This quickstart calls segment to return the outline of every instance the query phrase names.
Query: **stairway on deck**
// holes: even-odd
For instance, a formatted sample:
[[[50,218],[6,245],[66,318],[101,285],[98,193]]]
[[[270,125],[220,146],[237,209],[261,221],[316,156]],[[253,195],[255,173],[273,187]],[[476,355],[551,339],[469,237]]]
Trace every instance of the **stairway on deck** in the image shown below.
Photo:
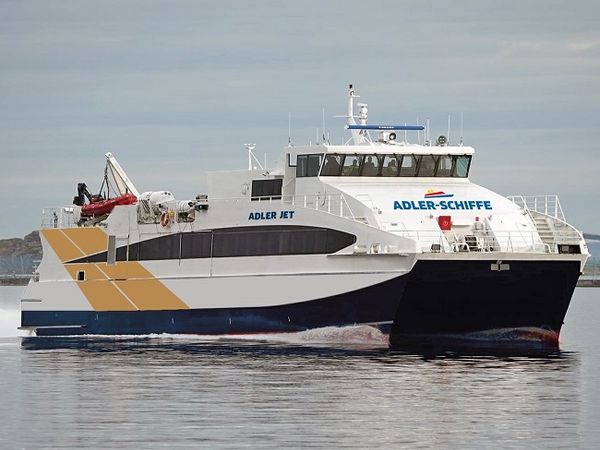
[[[580,236],[576,231],[566,224],[560,228],[553,228],[547,217],[543,215],[534,213],[531,216],[534,222],[539,235],[543,243],[552,246],[559,244],[578,244],[580,241]],[[563,224],[563,222],[556,222],[559,224]]]
[[[544,244],[554,245],[555,241],[555,236],[553,231],[550,225],[545,217],[536,215],[532,217],[541,240]]]

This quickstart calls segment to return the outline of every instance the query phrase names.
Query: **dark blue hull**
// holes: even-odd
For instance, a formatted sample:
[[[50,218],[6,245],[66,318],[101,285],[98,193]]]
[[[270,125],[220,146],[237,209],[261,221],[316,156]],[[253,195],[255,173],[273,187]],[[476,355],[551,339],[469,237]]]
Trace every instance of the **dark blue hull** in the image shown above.
[[[419,261],[410,273],[366,288],[330,297],[299,303],[270,307],[160,311],[110,312],[80,311],[23,311],[22,326],[37,328],[37,335],[68,335],[91,334],[116,335],[164,333],[183,334],[236,334],[294,332],[329,326],[344,326],[356,324],[378,324],[382,331],[391,333],[391,342],[401,344],[406,340],[444,336],[488,330],[519,328],[536,328],[554,333],[556,342],[579,275],[579,263],[575,261],[510,261],[510,270],[493,271],[489,268],[496,261]]]

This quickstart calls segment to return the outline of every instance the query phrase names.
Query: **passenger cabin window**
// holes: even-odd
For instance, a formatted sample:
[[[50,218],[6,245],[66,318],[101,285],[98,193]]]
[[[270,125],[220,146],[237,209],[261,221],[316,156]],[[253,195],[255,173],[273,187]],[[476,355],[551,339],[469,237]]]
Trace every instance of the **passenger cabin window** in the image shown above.
[[[471,155],[436,155],[428,154],[424,155],[404,154],[368,154],[364,155],[356,154],[327,154],[321,172],[321,176],[335,176],[392,177],[449,177],[464,178],[468,176],[471,159]],[[301,156],[298,157],[299,165]]]
[[[276,179],[254,180],[252,182],[251,200],[270,199],[281,199],[282,186],[283,178],[278,178]]]
[[[117,248],[118,261],[171,260],[199,258],[207,258],[274,255],[325,254],[334,253],[355,243],[356,235],[333,229],[307,226],[273,225],[217,229],[210,231],[176,233]],[[95,255],[98,261],[106,260],[107,251]],[[69,262],[76,263],[91,262],[91,256]],[[77,281],[85,281],[84,271],[78,271]]]
[[[321,166],[322,158],[322,154],[310,154],[306,155],[298,155],[296,163],[296,177],[311,177],[318,176],[319,171]]]

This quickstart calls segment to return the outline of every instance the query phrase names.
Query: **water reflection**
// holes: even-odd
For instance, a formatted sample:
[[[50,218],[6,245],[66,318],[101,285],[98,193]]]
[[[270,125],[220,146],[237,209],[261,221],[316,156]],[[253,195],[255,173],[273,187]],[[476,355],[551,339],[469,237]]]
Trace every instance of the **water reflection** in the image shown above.
[[[431,344],[413,344],[399,345],[392,347],[366,343],[320,342],[305,342],[301,344],[294,342],[283,342],[279,340],[268,340],[228,337],[208,340],[167,336],[155,337],[95,337],[21,337],[21,346],[23,350],[33,351],[50,350],[74,350],[93,353],[153,353],[157,354],[166,353],[188,355],[202,355],[225,356],[231,355],[296,357],[305,356],[324,358],[347,357],[371,357],[393,361],[407,357],[419,357],[424,361],[443,358],[454,359],[470,357],[491,357],[504,358],[517,357],[567,361],[577,356],[576,352],[561,351],[557,348],[541,348],[537,346],[517,345],[511,346],[504,344],[480,346]]]
[[[497,352],[479,349],[390,349],[377,343],[308,342],[295,336],[263,337],[259,339],[222,338],[216,339],[169,336],[149,336],[145,337],[22,338],[19,352],[5,348],[4,369],[6,376],[0,378],[5,398],[0,412],[12,405],[7,421],[0,426],[11,443],[27,447],[41,442],[60,447],[90,446],[136,448],[142,440],[145,446],[172,445],[214,448],[222,447],[295,448],[299,447],[392,448],[412,446],[458,448],[482,446],[533,446],[550,437],[553,446],[579,446],[577,423],[581,408],[579,354],[572,352],[505,351]]]

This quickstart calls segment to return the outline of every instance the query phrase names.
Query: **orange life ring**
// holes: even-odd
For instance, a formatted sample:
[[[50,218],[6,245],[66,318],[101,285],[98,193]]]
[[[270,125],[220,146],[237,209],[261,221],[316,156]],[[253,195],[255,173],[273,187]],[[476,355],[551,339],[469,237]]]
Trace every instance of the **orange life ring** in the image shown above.
[[[168,211],[163,211],[160,218],[160,222],[161,226],[166,227],[170,226],[171,222],[171,217]]]

